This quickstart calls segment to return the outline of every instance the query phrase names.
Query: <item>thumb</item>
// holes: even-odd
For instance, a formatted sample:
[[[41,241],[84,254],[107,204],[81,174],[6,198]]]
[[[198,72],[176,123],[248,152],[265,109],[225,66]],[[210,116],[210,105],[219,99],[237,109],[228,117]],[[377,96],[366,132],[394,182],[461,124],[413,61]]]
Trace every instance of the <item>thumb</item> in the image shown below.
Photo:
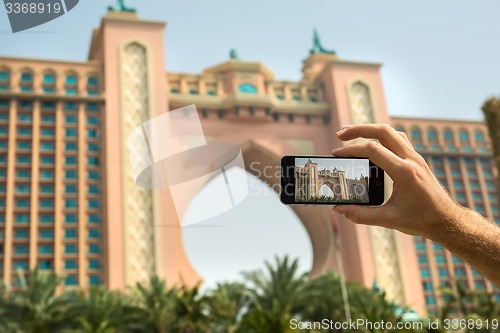
[[[384,221],[381,210],[381,207],[362,206],[356,205],[338,205],[332,208],[333,212],[343,216],[357,224],[374,225],[380,226]]]

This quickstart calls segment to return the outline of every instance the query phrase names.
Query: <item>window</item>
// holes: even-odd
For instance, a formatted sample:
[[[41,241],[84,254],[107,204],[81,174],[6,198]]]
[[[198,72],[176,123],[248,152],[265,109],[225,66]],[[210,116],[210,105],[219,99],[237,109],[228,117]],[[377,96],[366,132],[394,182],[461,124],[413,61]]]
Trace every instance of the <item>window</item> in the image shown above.
[[[66,85],[76,85],[77,83],[77,76],[75,75],[67,75],[66,78],[66,82],[65,80]]]
[[[88,237],[93,239],[97,239],[100,238],[100,230],[98,229],[89,229],[88,232]]]
[[[257,89],[254,85],[247,83],[242,83],[238,88],[238,92],[242,93],[255,94],[257,93]]]
[[[10,72],[3,70],[1,71],[0,72],[0,81],[9,81],[10,79]]]
[[[28,270],[28,262],[24,260],[20,261],[21,260],[18,260],[14,261],[14,270],[18,270],[19,269],[24,270]]]
[[[90,86],[95,86],[98,84],[98,80],[97,77],[88,77],[87,81],[87,85]]]
[[[78,268],[77,263],[77,261],[72,259],[69,259],[64,261],[64,267],[66,269],[76,269]]]
[[[426,255],[418,255],[418,261],[420,264],[424,264],[428,263],[428,260]]]
[[[437,134],[435,130],[434,129],[430,129],[428,132],[428,139],[431,140],[436,140],[437,138]]]
[[[0,127],[0,135],[4,135],[8,134],[8,128],[6,127]]]
[[[54,186],[52,185],[41,185],[40,188],[41,193],[54,193]]]
[[[53,268],[53,266],[52,261],[48,260],[41,260],[38,265],[41,270],[48,270]]]
[[[68,165],[75,165],[77,164],[77,160],[76,156],[69,156],[65,157],[65,164]]]
[[[66,214],[65,217],[65,223],[75,223],[77,222],[77,218],[76,214]]]
[[[421,137],[421,131],[418,129],[413,129],[411,132],[411,138],[414,139],[420,139]]]
[[[64,105],[64,110],[69,111],[75,111],[79,108],[78,107],[76,102],[66,102]]]
[[[87,122],[92,125],[96,125],[99,124],[99,118],[94,116],[88,116],[87,118]]]
[[[461,132],[460,130],[459,137],[461,142],[468,142],[468,135],[466,131],[462,130]]]
[[[38,253],[41,254],[53,254],[54,250],[53,245],[45,244],[40,244]]]
[[[65,238],[70,239],[75,239],[77,236],[77,230],[75,229],[66,229],[65,232]]]
[[[54,164],[54,157],[52,156],[42,156],[41,159],[41,164],[46,165],[50,165]]]
[[[77,95],[77,90],[72,88],[67,88],[66,90],[65,88],[66,94],[67,95],[68,95],[72,96]]]
[[[30,86],[21,86],[20,88],[21,92],[32,92],[33,90],[34,89]]]
[[[89,285],[91,286],[95,286],[101,284],[101,280],[99,275],[90,275],[89,278]]]
[[[31,128],[22,127],[18,129],[18,135],[25,135],[30,136],[32,133]]]
[[[43,199],[45,200],[40,200],[40,208],[51,209],[49,208],[54,208],[54,201],[49,199]]]
[[[67,142],[65,145],[65,150],[70,151],[76,151],[77,149],[77,144],[73,142]]]
[[[55,121],[55,117],[52,115],[42,115],[41,119],[42,123],[54,123]]]
[[[30,150],[31,148],[31,142],[27,141],[19,141],[17,145],[18,149],[26,150]]]
[[[423,269],[420,269],[420,274],[422,278],[428,278],[430,277],[430,273],[429,269],[425,268],[421,268]]]
[[[90,170],[89,172],[88,170],[88,178],[91,179],[99,179],[99,172],[94,170]]]
[[[28,239],[29,237],[29,231],[25,229],[21,229],[19,230],[15,230],[14,233],[14,238],[17,239]]]
[[[417,251],[420,251],[425,250],[425,243],[420,241],[419,241],[416,243],[416,247]]]
[[[73,184],[69,184],[65,185],[65,192],[69,194],[76,193],[77,193],[77,185]]]
[[[432,243],[434,251],[439,251],[443,250],[443,247],[437,243],[432,242],[434,243]]]
[[[65,133],[67,137],[76,137],[77,135],[77,130],[74,128],[70,128],[66,129]]]
[[[89,194],[99,194],[99,186],[97,185],[90,185],[89,184],[88,189]]]
[[[77,117],[73,115],[66,115],[65,118],[65,122],[68,124],[76,124],[77,120]]]
[[[100,253],[101,249],[100,251],[100,245],[98,244],[89,244],[88,247],[88,251],[91,255],[92,254]]]
[[[17,178],[25,179],[29,179],[30,177],[30,171],[28,170],[17,170],[16,175]]]
[[[99,108],[98,104],[94,103],[88,103],[87,106],[87,111],[98,111],[99,109]]]
[[[481,290],[486,289],[486,286],[484,281],[477,281],[477,279],[474,283],[474,285],[476,289],[480,289]]]
[[[448,272],[446,268],[439,268],[438,271],[438,275],[441,277],[448,277]]]
[[[28,252],[29,250],[27,245],[14,245],[14,254],[27,254],[30,252]]]
[[[16,200],[16,208],[29,208],[29,200],[23,199],[20,199]]]
[[[65,171],[65,178],[68,179],[76,179],[77,177],[77,172],[74,170],[69,170]]]
[[[43,87],[43,92],[47,94],[53,94],[55,93],[55,89],[52,87]]]
[[[56,134],[55,133],[54,129],[50,128],[42,128],[41,132],[41,136],[44,137],[52,137]]]
[[[88,265],[89,269],[100,269],[101,265],[100,264],[100,260],[98,259],[89,259],[88,263],[90,264]]]
[[[93,224],[97,224],[100,222],[100,218],[99,215],[94,214],[90,214],[88,217],[88,222]]]
[[[171,93],[174,94],[179,94],[180,93],[179,89],[173,88],[172,90],[171,88]]]
[[[30,73],[22,73],[21,76],[21,82],[24,83],[31,83],[33,79],[33,75]]]
[[[55,75],[50,73],[45,73],[43,77],[43,84],[50,85],[56,84],[55,83]]]
[[[8,144],[7,146],[7,141],[5,140],[0,140],[0,148],[7,148]]]
[[[75,199],[66,199],[65,202],[65,208],[77,208],[77,200]]]
[[[444,264],[446,262],[445,259],[444,255],[436,255],[435,257],[437,265],[438,264]]]
[[[20,108],[25,109],[32,109],[33,107],[33,103],[30,101],[20,101],[19,106]]]
[[[426,296],[426,304],[429,305],[435,305],[436,301],[435,303],[435,297],[433,296]]]
[[[88,200],[88,208],[92,209],[96,209],[100,207],[100,203],[99,200],[95,200],[91,199],[92,200]]]
[[[42,142],[40,148],[41,146],[41,150],[49,151],[53,151],[55,147],[55,144],[52,142]]]
[[[54,216],[49,214],[42,214],[44,215],[40,215],[40,223],[45,224],[50,224],[54,222]]]
[[[94,157],[90,156],[92,157],[88,157],[88,164],[93,166],[97,166],[99,165],[99,161],[98,157]]]
[[[43,179],[54,179],[54,171],[50,170],[41,170],[40,175],[42,180]]]
[[[465,269],[463,268],[455,268],[455,276],[458,277],[462,277],[466,276],[465,271]]]
[[[64,249],[64,253],[67,254],[76,254],[77,252],[77,248],[76,244],[65,244]]]
[[[475,138],[476,142],[483,142],[484,140],[484,136],[482,132],[478,131],[476,131],[475,134]]]
[[[65,285],[68,286],[76,286],[78,282],[77,277],[76,275],[67,275],[65,278]]]
[[[18,120],[21,122],[31,122],[32,120],[32,115],[30,114],[25,114],[23,113],[18,115]]]
[[[98,134],[98,131],[94,129],[89,129],[88,132],[88,138],[97,138]]]
[[[43,239],[52,239],[54,236],[54,231],[49,229],[41,229],[39,233],[39,237]]]
[[[97,152],[99,151],[99,147],[98,144],[94,143],[88,143],[88,151],[91,152]]]
[[[210,96],[216,96],[217,94],[215,90],[210,90],[206,93]],[[176,89],[171,89],[174,90]]]
[[[15,188],[16,189],[16,193],[26,194],[30,192],[30,186],[27,184],[17,184]]]

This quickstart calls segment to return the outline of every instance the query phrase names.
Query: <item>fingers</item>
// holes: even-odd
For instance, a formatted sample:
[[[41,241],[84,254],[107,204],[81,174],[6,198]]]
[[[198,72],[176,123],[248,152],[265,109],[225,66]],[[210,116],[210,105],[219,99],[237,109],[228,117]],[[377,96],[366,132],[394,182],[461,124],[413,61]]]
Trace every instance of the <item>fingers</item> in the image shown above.
[[[369,158],[371,161],[384,170],[395,180],[399,180],[400,171],[404,162],[401,158],[382,145],[374,141],[368,141],[363,143],[347,145],[332,151],[332,154],[336,156],[347,157],[362,157]]]
[[[400,135],[404,140],[407,144],[409,148],[413,151],[414,151],[414,148],[407,136],[406,133],[405,133],[401,131],[397,131],[398,135]]]
[[[382,226],[387,220],[384,207],[359,206],[357,205],[338,205],[333,207],[332,211],[338,214],[343,215],[348,219],[355,223],[360,224]]]
[[[388,125],[384,124],[362,124],[364,125],[345,126],[341,131],[337,132],[337,136],[343,141],[346,141],[361,137],[366,138],[377,139],[382,145],[386,147],[397,155],[402,158],[407,158],[413,149],[409,147],[408,143],[395,129]]]

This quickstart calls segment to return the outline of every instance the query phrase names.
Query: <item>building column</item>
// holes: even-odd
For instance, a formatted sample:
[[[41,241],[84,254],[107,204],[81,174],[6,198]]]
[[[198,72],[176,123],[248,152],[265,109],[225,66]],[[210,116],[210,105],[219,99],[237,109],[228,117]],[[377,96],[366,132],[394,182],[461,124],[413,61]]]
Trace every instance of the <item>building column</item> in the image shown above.
[[[86,151],[85,143],[86,133],[85,103],[79,103],[78,108],[78,220],[78,275],[79,285],[82,289],[87,287],[86,270],[87,237],[86,226],[86,209],[87,205],[86,200]]]
[[[55,106],[55,181],[54,230],[54,272],[60,276],[63,272],[63,264],[62,260],[64,248],[63,245],[63,228],[64,220],[63,207],[64,189],[63,185],[64,179],[64,172],[63,168],[64,162],[64,158],[63,154],[64,148],[64,119],[63,102],[57,102]]]
[[[31,187],[30,191],[31,196],[30,203],[30,220],[29,259],[29,266],[31,270],[36,267],[38,255],[37,248],[39,235],[38,234],[39,204],[39,177],[40,173],[39,166],[40,144],[40,101],[36,100],[33,104],[32,133],[32,143],[31,166]]]

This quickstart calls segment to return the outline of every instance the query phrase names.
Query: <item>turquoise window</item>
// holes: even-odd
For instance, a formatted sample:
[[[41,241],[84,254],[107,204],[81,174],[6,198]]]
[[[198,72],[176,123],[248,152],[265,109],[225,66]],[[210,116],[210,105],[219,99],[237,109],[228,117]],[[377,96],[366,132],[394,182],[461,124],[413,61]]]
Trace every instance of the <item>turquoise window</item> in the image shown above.
[[[424,264],[428,263],[428,260],[426,255],[418,255],[418,261],[420,264]]]
[[[91,171],[88,171],[88,178],[91,179],[99,179],[100,176],[98,171],[93,170],[89,170]]]
[[[18,120],[21,122],[30,122],[32,121],[32,117],[31,114],[27,114],[23,113],[18,115]]]
[[[76,214],[66,214],[65,217],[65,222],[68,223],[75,223],[77,222],[77,218]]]
[[[242,83],[238,88],[238,92],[243,93],[255,94],[257,93],[257,89],[255,86],[248,83]]]
[[[14,253],[17,254],[28,254],[29,252],[28,246],[26,245],[14,245]]]
[[[420,139],[421,137],[421,131],[418,129],[413,129],[411,132],[411,138],[414,139]]]
[[[443,247],[437,243],[432,243],[433,247],[434,250],[437,251],[443,250]]]
[[[476,133],[475,131],[475,140],[478,142],[483,142],[484,140],[484,136],[482,132],[477,131]]]
[[[72,239],[76,238],[77,236],[77,230],[75,229],[66,229],[65,232],[65,238]]]
[[[435,257],[436,263],[441,264],[442,264],[446,263],[444,255],[436,255]]]
[[[6,170],[4,169],[0,169],[0,178],[5,178],[6,176]]]
[[[6,191],[6,185],[4,184],[0,184],[0,193],[5,193]]]
[[[29,149],[27,150],[31,149],[31,142],[27,141],[19,141],[17,147],[20,149],[26,149],[24,150]]]
[[[76,269],[78,268],[77,263],[77,261],[72,259],[70,260],[65,260],[65,263],[64,268],[67,269]]]
[[[67,275],[65,278],[65,285],[68,286],[76,286],[78,282],[77,277],[76,275]]]
[[[77,248],[76,244],[65,244],[64,249],[64,253],[67,254],[73,254],[77,253]]]
[[[484,281],[475,281],[474,284],[475,288],[478,289],[486,289],[486,286]]]
[[[17,239],[25,239],[29,238],[29,231],[25,229],[20,229],[22,230],[15,230],[14,234],[14,238]]]
[[[423,289],[426,291],[432,291],[433,287],[432,289],[432,283],[430,282],[423,282]]]
[[[53,254],[54,250],[53,245],[45,244],[40,244],[38,253],[41,254]]]
[[[459,136],[461,142],[467,142],[468,140],[468,135],[466,131],[460,131]]]
[[[7,148],[8,145],[6,140],[0,140],[0,148]]]
[[[297,95],[294,95],[293,98],[294,101],[296,101],[300,102],[302,100],[301,96]]]
[[[17,214],[15,218],[15,222],[18,223],[28,223],[29,221],[29,216],[26,214]]]
[[[76,85],[77,83],[77,76],[75,75],[69,75],[67,76],[66,77],[66,85]]]
[[[44,215],[40,215],[40,222],[43,224],[50,224],[54,222],[54,216],[49,214],[42,214]]]
[[[99,107],[97,103],[88,103],[86,108],[88,112],[89,111],[98,111],[99,109]]]
[[[496,187],[495,186],[493,182],[489,181],[486,182],[486,186],[488,189],[492,189]]]
[[[28,179],[30,178],[30,171],[28,170],[17,170],[16,174],[17,178]]]
[[[171,93],[176,94],[178,94],[180,92],[179,89],[173,88],[172,90],[171,88]]]
[[[0,71],[0,81],[6,81],[10,80],[10,72],[4,71]]]
[[[8,108],[10,103],[9,102],[8,100],[0,100],[0,108]]]
[[[100,230],[98,229],[89,229],[88,232],[88,237],[93,239],[97,239],[100,238]]]
[[[90,124],[95,125],[99,124],[99,118],[95,116],[88,116],[87,118],[87,122]]]
[[[426,278],[430,277],[430,273],[429,269],[425,268],[421,268],[423,269],[420,269],[420,274],[422,278]]]
[[[75,102],[66,102],[64,105],[64,110],[71,111],[76,111],[77,109],[77,103]]]
[[[41,109],[45,111],[54,111],[55,109],[55,103],[51,102],[43,102],[41,106]]]
[[[77,144],[74,142],[67,142],[65,145],[65,150],[69,151],[73,151],[77,150]]]
[[[33,78],[33,75],[30,73],[22,73],[21,76],[21,82],[26,83],[32,82]]]
[[[435,303],[435,297],[433,296],[426,296],[426,304],[429,305],[435,305],[436,301]]]
[[[6,127],[0,127],[0,135],[3,135],[8,134],[8,128]]]
[[[53,208],[54,206],[54,201],[52,200],[45,199],[40,201],[40,207],[43,208]]]
[[[74,184],[67,184],[65,187],[65,192],[68,193],[76,193],[77,191],[77,186]]]
[[[491,171],[489,170],[483,170],[483,175],[486,177],[492,177],[493,175]]]
[[[19,105],[21,109],[22,108],[27,109],[32,109],[33,107],[33,103],[30,101],[20,101]]]
[[[4,199],[0,199],[0,208],[5,208],[5,200]]]
[[[88,138],[97,138],[98,131],[94,129],[89,129],[88,132]]]
[[[89,265],[88,264],[89,269],[100,269],[101,267],[100,260],[96,259],[91,259],[88,261]]]
[[[100,245],[98,244],[89,244],[88,247],[88,251],[91,255],[92,254],[100,253],[101,249],[100,250]]]
[[[16,260],[15,262],[14,260],[14,266],[13,264],[15,270],[19,269],[24,270],[28,270],[28,262],[23,260],[23,261]]]
[[[0,113],[0,121],[6,121],[10,118],[9,117],[8,113]]]
[[[77,172],[74,170],[67,170],[65,173],[65,178],[68,179],[76,179],[77,177]]]
[[[90,86],[96,86],[98,83],[98,78],[96,77],[89,77],[87,80],[87,85]]]
[[[444,132],[444,139],[448,141],[452,141],[453,139],[453,133],[450,131],[448,130]]]
[[[425,246],[424,242],[419,242],[421,241],[417,242],[416,243],[416,248],[418,251],[425,250]]]
[[[75,199],[66,199],[65,202],[65,207],[68,208],[77,208],[77,200]]]
[[[96,157],[90,156],[92,157],[88,157],[88,164],[93,166],[97,166],[99,165],[99,161],[98,157]]]
[[[100,207],[100,203],[99,200],[95,200],[91,199],[92,200],[88,200],[88,208],[92,209],[96,209]]]
[[[437,138],[437,134],[435,130],[429,130],[428,133],[428,139],[431,140],[436,140]]]
[[[30,186],[27,184],[17,184],[16,187],[16,193],[29,193],[30,191]]]
[[[52,115],[42,115],[41,119],[42,123],[49,123],[51,124],[55,122],[55,117]]]
[[[472,268],[472,273],[474,277],[481,277],[481,275],[477,270],[473,269]]]
[[[46,165],[50,165],[54,164],[54,157],[52,156],[42,156],[41,159],[41,164]]]
[[[463,188],[463,185],[461,181],[455,180],[453,183],[454,187],[457,188]]]
[[[89,185],[88,188],[88,192],[91,194],[99,194],[100,190],[99,191],[99,186],[97,185]]]
[[[41,185],[40,189],[41,193],[54,193],[54,186],[52,185]]]
[[[44,87],[43,90],[44,93],[47,94],[53,94],[55,93],[55,89],[51,87]]]
[[[75,124],[77,121],[77,117],[74,115],[66,115],[65,118],[65,122],[69,124]]]
[[[47,260],[43,260],[39,262],[38,267],[42,270],[47,270],[52,269],[53,266],[52,261]]]
[[[477,200],[481,200],[482,198],[480,194],[476,192],[473,192],[472,195],[473,199]]]
[[[99,150],[99,145],[95,143],[88,143],[88,151],[93,152],[98,152]]]
[[[0,91],[9,91],[9,86],[4,84],[0,84]]]
[[[100,216],[96,214],[90,214],[88,217],[88,222],[93,224],[97,224],[100,223]]]
[[[55,133],[54,129],[50,128],[42,128],[41,133],[42,137],[52,137],[56,134]]]
[[[66,95],[68,95],[72,96],[77,95],[77,90],[72,88],[69,88],[64,91],[66,91]]]
[[[40,173],[41,179],[54,179],[54,171],[48,170],[42,170]]]
[[[45,84],[50,85],[55,84],[55,75],[53,74],[44,74],[43,79],[43,84]]]
[[[209,96],[216,96],[217,95],[216,91],[212,90],[210,90],[207,92]]]
[[[74,128],[70,128],[66,129],[65,133],[67,137],[76,137],[77,135],[77,130]]]
[[[475,189],[479,188],[479,182],[475,181],[471,181],[470,183],[470,187],[473,188],[477,188]]]
[[[49,229],[41,229],[39,233],[39,237],[43,239],[52,239],[54,236],[54,231]]]
[[[455,268],[455,275],[458,277],[462,277],[466,275],[465,272],[466,271],[462,268]]]
[[[101,280],[99,275],[90,275],[89,278],[89,285],[92,286],[100,285],[101,284]]]
[[[88,96],[98,96],[99,94],[100,93],[96,90],[89,90],[88,92]]]
[[[33,90],[31,86],[21,86],[20,90],[22,91],[20,92],[32,92]]]
[[[49,151],[53,151],[55,147],[55,144],[52,142],[42,142],[40,148],[41,146],[41,150]]]
[[[68,165],[76,165],[77,161],[77,160],[76,156],[69,156],[65,157],[65,164]]]

